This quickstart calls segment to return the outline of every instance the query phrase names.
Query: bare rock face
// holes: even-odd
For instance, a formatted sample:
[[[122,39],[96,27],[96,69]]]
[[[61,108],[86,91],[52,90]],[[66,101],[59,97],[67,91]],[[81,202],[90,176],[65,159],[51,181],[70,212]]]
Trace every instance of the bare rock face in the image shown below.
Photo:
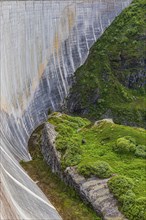
[[[44,157],[44,158],[47,162],[47,164],[51,167],[52,171],[53,172],[61,174],[61,169],[60,160],[61,156],[59,152],[56,150],[55,145],[55,139],[57,135],[57,133],[54,128],[54,126],[48,123],[47,123],[44,128],[42,138],[42,153]]]
[[[112,118],[104,118],[106,119],[99,120],[94,123],[94,125],[97,125],[101,122],[114,123]]]
[[[109,191],[107,183],[109,179],[101,179],[94,177],[90,178],[86,178],[82,176],[77,173],[76,167],[67,167],[65,171],[64,172],[61,168],[61,157],[60,153],[56,150],[55,143],[55,139],[57,135],[57,133],[54,128],[54,126],[49,123],[46,123],[44,127],[42,138],[42,153],[46,161],[51,168],[53,172],[58,174],[63,181],[67,184],[71,186],[77,191],[84,202],[92,206],[92,207],[98,215],[101,215],[104,220],[126,220],[126,218],[119,212],[116,199],[113,196]]]

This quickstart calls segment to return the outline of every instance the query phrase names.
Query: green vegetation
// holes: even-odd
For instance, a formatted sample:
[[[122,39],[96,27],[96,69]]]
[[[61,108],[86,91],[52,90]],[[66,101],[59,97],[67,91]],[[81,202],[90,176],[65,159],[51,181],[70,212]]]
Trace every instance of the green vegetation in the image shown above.
[[[135,156],[139,157],[146,158],[146,146],[144,145],[138,145],[135,152]]]
[[[57,149],[61,154],[61,160],[62,168],[64,169],[69,166],[76,166],[78,172],[87,177],[94,175],[100,178],[105,178],[109,177],[113,174],[117,176],[113,176],[109,182],[109,186],[114,195],[116,196],[119,201],[120,207],[122,211],[129,220],[138,220],[140,219],[145,220],[145,216],[143,211],[145,202],[145,198],[142,197],[146,194],[146,162],[143,155],[146,151],[146,133],[145,129],[139,128],[135,128],[127,126],[115,124],[106,119],[94,124],[88,120],[78,117],[73,117],[63,114],[55,113],[49,118],[49,122],[55,126],[55,129],[58,133],[55,144]]]
[[[146,48],[145,44],[146,36],[146,0],[134,0],[133,3],[118,16],[112,24],[92,47],[88,58],[84,65],[77,70],[75,74],[75,83],[71,90],[71,94],[68,101],[68,106],[74,114],[83,115],[92,119],[98,119],[108,117],[113,118],[116,123],[142,127],[146,127],[146,70]]]
[[[111,191],[115,196],[121,204],[121,211],[123,211],[123,212],[129,220],[140,220],[138,219],[145,220],[146,218],[146,197],[137,198],[135,194],[132,189],[133,189],[134,184],[133,183],[130,179],[123,176],[114,176],[116,177],[112,177],[108,182],[108,185]]]
[[[112,174],[112,170],[108,163],[107,163],[103,161],[98,161],[96,162],[87,162],[86,164],[82,164],[78,166],[78,172],[83,175],[87,177],[90,177],[91,175],[98,176],[100,178],[107,178],[111,176]]]
[[[126,154],[130,153],[136,155],[134,156],[139,157],[146,158],[146,146],[144,145],[137,145],[134,138],[132,138],[129,136],[124,136],[126,137],[118,138],[114,147],[113,148],[114,151],[121,154],[127,153]]]
[[[128,178],[123,176],[116,176],[112,177],[108,182],[108,185],[111,190],[116,197],[118,198],[133,189],[134,184],[133,183],[131,180],[131,179]]]
[[[136,144],[134,139],[129,136],[124,136],[126,137],[119,138],[117,139],[116,144],[114,148],[115,152],[124,153],[134,153],[136,150]]]
[[[59,177],[51,172],[51,170],[44,160],[43,159],[40,148],[40,138],[42,127],[39,127],[34,133],[34,138],[32,134],[29,143],[29,149],[32,157],[32,161],[28,162],[23,162],[22,160],[21,164],[23,167],[34,181],[38,181],[38,185],[58,211],[64,220],[96,220],[100,220],[100,219],[92,209],[88,206],[84,204],[76,193],[73,189],[65,185],[65,183],[61,181]]]

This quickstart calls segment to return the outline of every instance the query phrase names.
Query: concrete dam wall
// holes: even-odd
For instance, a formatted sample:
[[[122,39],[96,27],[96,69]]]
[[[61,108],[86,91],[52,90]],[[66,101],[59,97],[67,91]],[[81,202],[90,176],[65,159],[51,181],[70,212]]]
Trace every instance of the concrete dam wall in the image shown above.
[[[27,147],[27,143],[30,136],[34,129],[47,118],[48,108],[54,111],[59,110],[72,84],[72,78],[76,69],[85,62],[90,49],[93,44],[121,11],[130,4],[131,0],[76,0],[20,1],[6,1],[2,0],[0,4],[0,69],[1,79],[0,83],[1,93],[1,108],[0,112],[1,122],[0,130],[1,138],[1,202],[1,219],[61,219],[55,208],[50,203],[38,187],[30,178],[20,166],[18,161],[23,160],[27,161],[31,159]]]

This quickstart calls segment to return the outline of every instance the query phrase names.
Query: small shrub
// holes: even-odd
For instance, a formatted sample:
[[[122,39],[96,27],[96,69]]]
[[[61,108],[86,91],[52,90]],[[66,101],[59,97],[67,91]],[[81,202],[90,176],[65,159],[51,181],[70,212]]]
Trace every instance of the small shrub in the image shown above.
[[[123,193],[124,194],[126,194],[128,190],[131,190],[132,189],[134,185],[131,179],[124,176],[116,176],[112,177],[108,182],[108,185],[111,192],[118,198],[122,200]]]
[[[129,220],[146,220],[146,212],[145,214],[146,206],[146,199],[145,197],[137,199],[136,200],[136,196],[132,190],[134,185],[133,184],[132,180],[126,177],[122,176],[114,176],[108,181],[108,185],[110,190],[118,200],[121,203],[122,211]]]
[[[146,220],[146,198],[142,197],[144,198],[135,199],[131,199],[131,197],[125,197],[125,199],[122,206],[122,210],[126,217],[130,220]]]
[[[130,153],[134,153],[136,149],[136,146],[135,139],[133,139],[133,138],[129,136],[124,136],[126,137],[119,138],[117,139],[116,144],[113,149],[114,149],[115,152],[122,154],[126,153],[126,154]]]
[[[107,163],[103,161],[100,161],[96,162],[92,163],[92,162],[85,164],[79,165],[78,168],[79,173],[87,177],[91,177],[89,176],[94,175],[100,178],[109,178],[112,174],[112,170],[108,163]]]
[[[121,195],[119,199],[121,203],[122,202],[125,203],[126,207],[128,204],[134,203],[136,198],[136,196],[134,192],[132,190],[128,190],[125,194]]]
[[[146,146],[144,145],[139,145],[136,147],[135,156],[138,157],[146,158]]]

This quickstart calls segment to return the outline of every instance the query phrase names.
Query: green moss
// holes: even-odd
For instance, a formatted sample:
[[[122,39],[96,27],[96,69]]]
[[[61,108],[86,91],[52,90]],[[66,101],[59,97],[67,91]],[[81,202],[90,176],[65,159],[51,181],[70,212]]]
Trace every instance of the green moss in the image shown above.
[[[48,121],[54,124],[58,134],[55,144],[57,149],[61,152],[61,158],[62,168],[64,169],[69,166],[76,166],[78,172],[87,177],[94,175],[100,178],[108,178],[113,174],[125,176],[121,177],[114,176],[111,181],[111,189],[115,195],[119,200],[119,204],[121,209],[130,220],[135,219],[143,219],[142,209],[143,205],[138,205],[137,201],[146,194],[146,189],[145,185],[146,175],[145,169],[146,169],[145,157],[141,155],[145,152],[146,134],[145,129],[126,126],[112,123],[109,121],[101,121],[95,124],[95,125],[88,120],[83,118],[68,116],[64,114],[57,113],[52,117]],[[134,209],[131,208],[127,209],[126,205],[128,202],[130,208],[134,204]],[[138,209],[141,214],[137,216]],[[114,148],[118,143],[118,148],[114,149]],[[63,127],[67,132],[62,131]]]
[[[128,178],[123,176],[115,176],[113,177],[108,181],[108,185],[112,193],[118,198],[119,198],[125,194],[130,190],[132,189],[134,185],[131,179]]]
[[[75,80],[68,103],[74,104],[74,108],[73,110],[75,114],[83,114],[90,118],[95,119],[106,117],[112,117],[116,123],[134,125],[146,127],[146,86],[145,82],[146,78],[145,71],[146,49],[145,45],[146,29],[145,22],[146,24],[146,15],[145,17],[146,5],[145,0],[134,0],[133,3],[118,16],[112,24],[101,37],[93,46],[90,51],[89,56],[85,64],[78,69],[75,74]]]
[[[116,144],[114,147],[114,151],[120,153],[134,153],[136,149],[136,144],[134,139],[129,136],[124,136],[126,137],[119,138],[117,139]]]
[[[114,176],[116,177],[112,177],[108,182],[108,185],[110,190],[118,200],[119,201],[121,205],[121,209],[125,215],[129,220],[138,220],[140,219],[145,220],[146,218],[146,197],[141,197],[137,199],[136,196],[132,190],[134,185],[131,179],[127,178],[123,176]]]
[[[128,197],[125,196],[123,203],[122,210],[126,215],[126,217],[130,220],[140,220],[138,219],[146,220],[146,211],[145,213],[146,207],[146,203],[145,205],[146,198],[142,198],[142,197],[138,199],[137,200],[131,197],[132,196],[126,196]]]
[[[86,164],[82,163],[84,164],[79,164],[78,168],[78,172],[83,175],[87,177],[90,177],[92,175],[96,176],[100,178],[109,178],[112,174],[112,170],[108,163],[107,163],[103,161],[99,161],[95,162],[88,162]]]

